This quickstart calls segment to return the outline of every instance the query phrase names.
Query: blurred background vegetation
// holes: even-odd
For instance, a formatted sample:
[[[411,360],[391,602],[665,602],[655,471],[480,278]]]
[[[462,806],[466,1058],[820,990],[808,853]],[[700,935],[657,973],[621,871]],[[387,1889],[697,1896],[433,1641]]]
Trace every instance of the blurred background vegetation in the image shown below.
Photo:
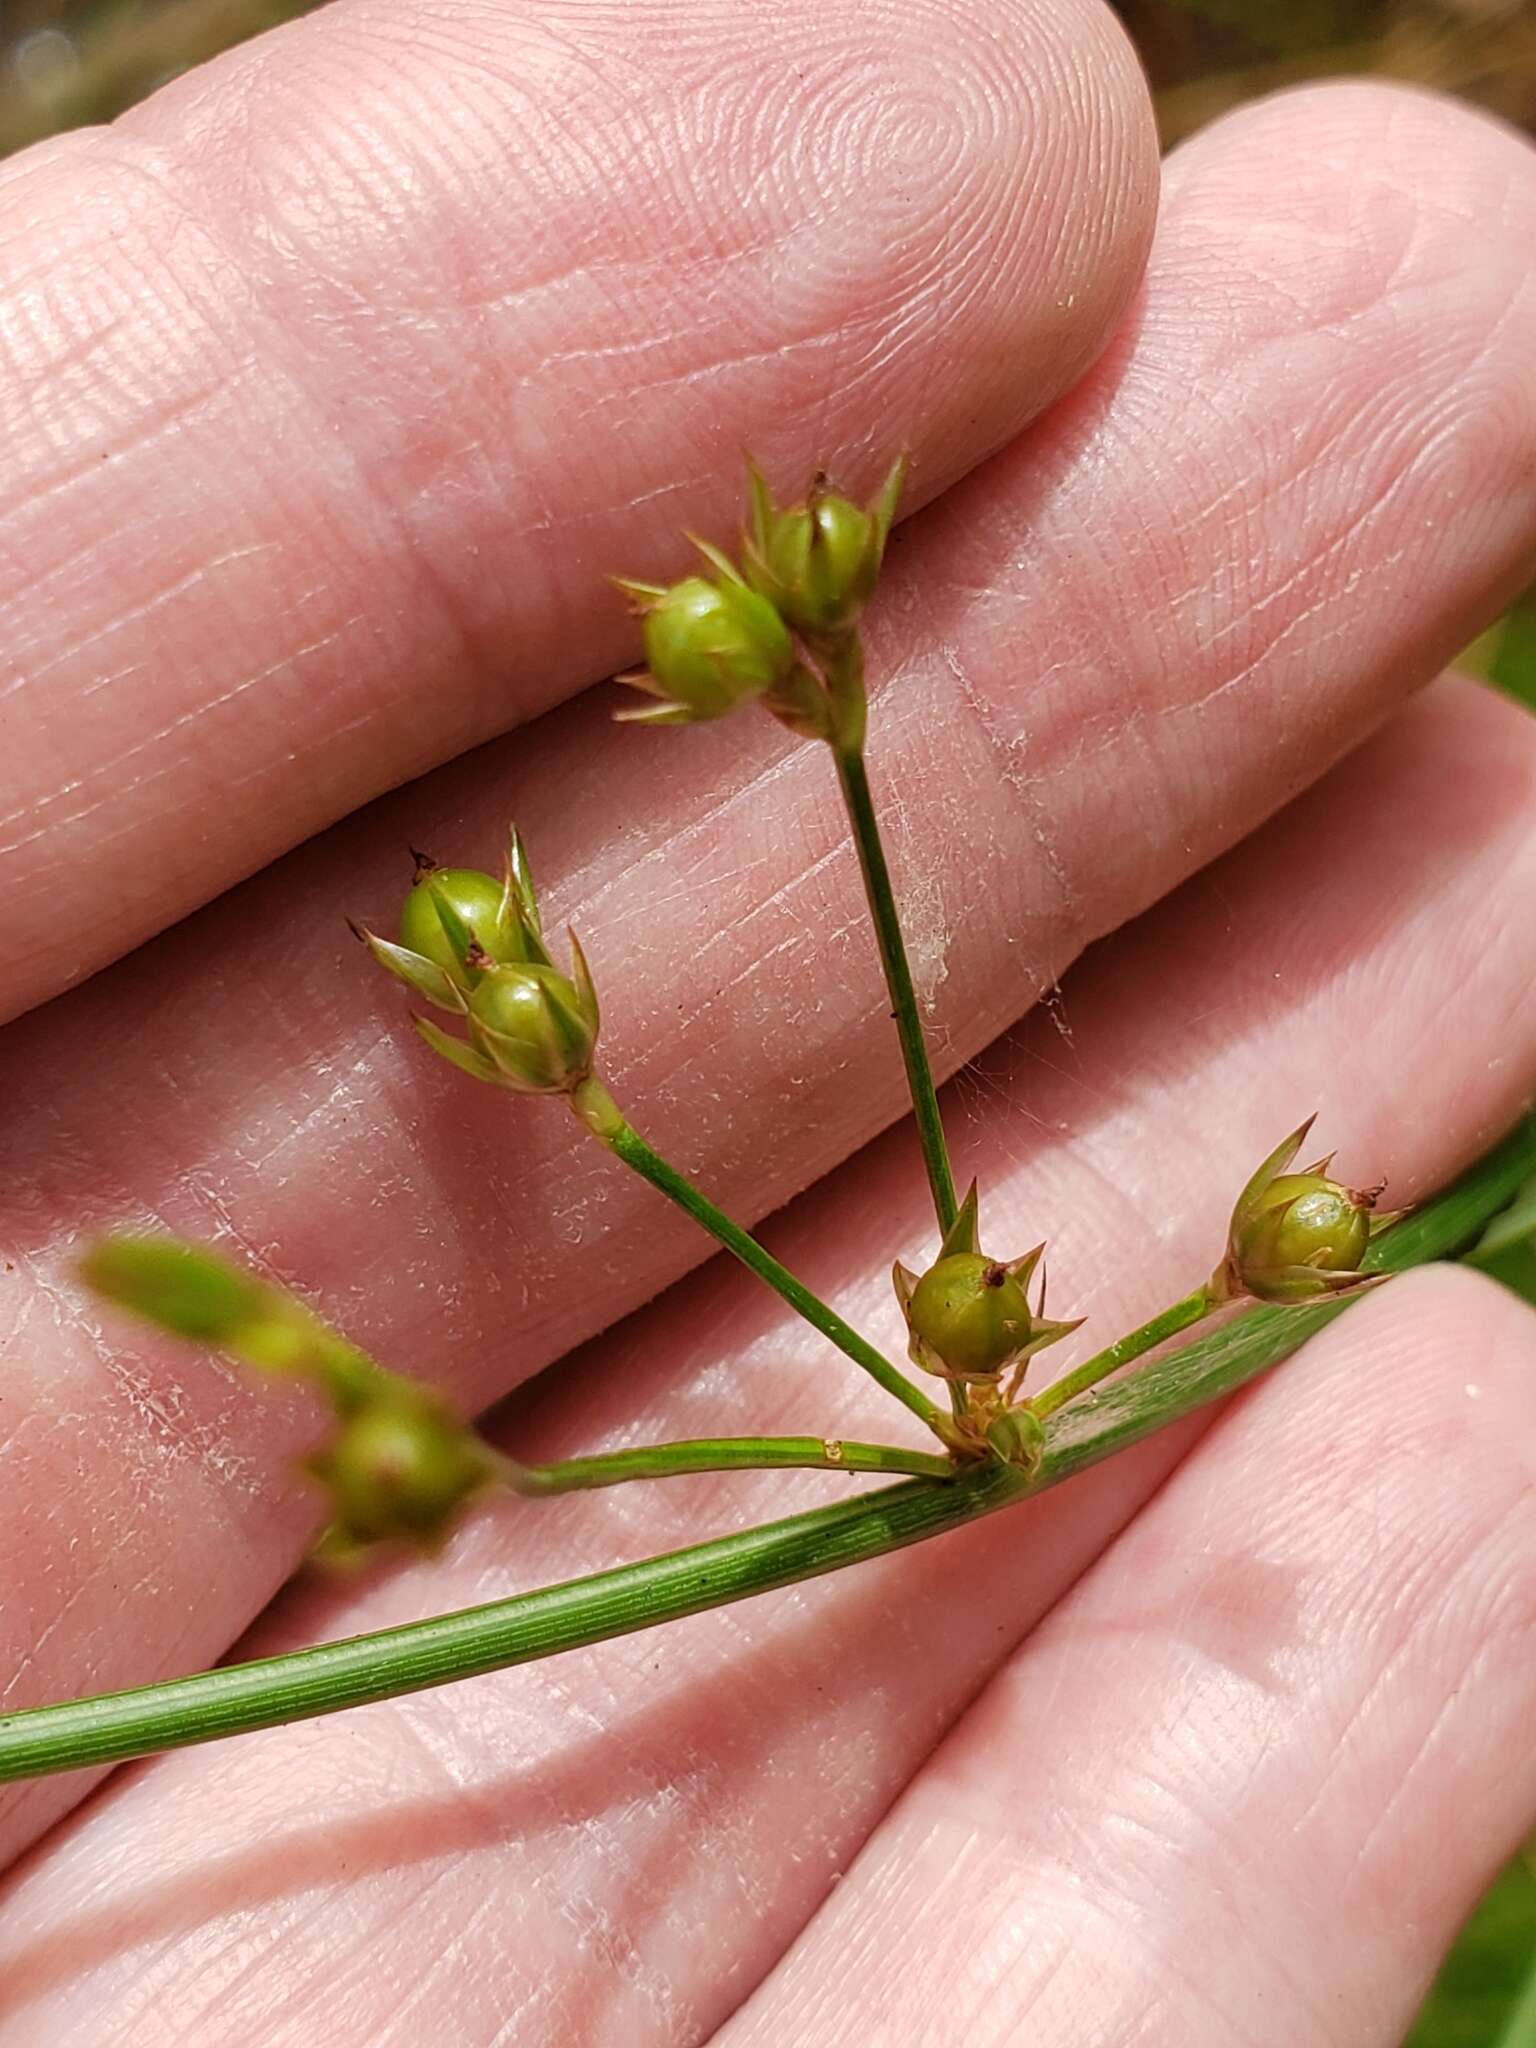
[[[1536,134],[1536,7],[1531,0],[1118,0],[1117,8],[1140,50],[1156,91],[1164,138],[1170,144],[1242,100],[1309,78],[1363,71],[1452,91]],[[63,128],[110,118],[163,82],[241,40],[312,9],[318,0],[0,0],[0,155]]]
[[[1170,145],[1243,100],[1312,78],[1362,72],[1450,91],[1536,135],[1536,0],[1119,0],[1118,7],[1152,79],[1164,140]],[[254,34],[311,9],[317,0],[0,0],[0,156],[64,129],[110,118],[177,74]],[[1406,2048],[1536,2048],[1536,1863],[1528,1854],[1502,1874],[1449,1957]],[[1468,651],[1466,663],[1536,710],[1536,591],[1532,591]],[[1487,1268],[1536,1302],[1536,1254],[1528,1238],[1488,1247]]]

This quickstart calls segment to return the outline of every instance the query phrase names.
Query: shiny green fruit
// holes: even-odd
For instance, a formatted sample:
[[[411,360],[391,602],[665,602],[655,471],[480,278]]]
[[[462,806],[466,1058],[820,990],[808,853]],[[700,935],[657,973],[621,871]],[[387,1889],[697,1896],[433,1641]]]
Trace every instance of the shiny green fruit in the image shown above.
[[[433,962],[453,978],[463,980],[464,970],[452,938],[444,924],[441,906],[444,902],[461,927],[492,961],[514,963],[526,957],[520,928],[515,919],[502,914],[507,895],[503,884],[485,872],[460,868],[433,868],[424,873],[407,894],[401,913],[399,944]]]
[[[1245,1273],[1304,1267],[1319,1271],[1356,1271],[1370,1239],[1371,1213],[1346,1188],[1316,1173],[1276,1176],[1257,1198],[1237,1232],[1235,1249],[1239,1268]]]
[[[689,577],[667,588],[644,613],[644,643],[650,674],[672,702],[699,721],[719,717],[781,682],[795,663],[790,635],[772,604],[741,582],[714,583],[702,577]]]
[[[1029,1345],[1033,1332],[1031,1312],[1020,1280],[1004,1265],[978,1252],[961,1252],[941,1259],[920,1278],[912,1292],[907,1316],[911,1330],[952,1375],[966,1379],[991,1378],[1002,1372]]]
[[[590,1072],[596,1043],[598,1023],[595,1006],[569,979],[550,965],[528,963],[486,968],[467,1004],[469,1042],[507,1084],[526,1093],[566,1092]]]

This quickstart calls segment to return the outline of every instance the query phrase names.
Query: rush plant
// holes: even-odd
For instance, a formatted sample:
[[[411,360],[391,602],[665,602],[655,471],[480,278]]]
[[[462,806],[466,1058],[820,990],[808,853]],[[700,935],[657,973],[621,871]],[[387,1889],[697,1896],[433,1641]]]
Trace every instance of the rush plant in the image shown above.
[[[867,710],[861,618],[874,593],[904,474],[899,461],[869,504],[854,504],[818,475],[802,501],[781,508],[755,467],[737,554],[697,540],[701,571],[666,586],[615,578],[640,618],[648,666],[627,678],[648,700],[621,717],[666,727],[716,719],[755,705],[827,752],[846,810],[907,1078],[934,1214],[933,1254],[921,1271],[895,1261],[892,1280],[908,1333],[906,1371],[784,1266],[644,1137],[603,1079],[598,982],[573,932],[563,956],[546,938],[528,853],[514,829],[500,877],[418,856],[393,936],[355,928],[374,960],[434,1013],[413,1019],[428,1048],[479,1085],[560,1103],[595,1140],[683,1211],[899,1405],[910,1442],[852,1442],[835,1433],[697,1439],[525,1465],[494,1447],[437,1392],[370,1359],[293,1297],[203,1249],[162,1238],[111,1237],[88,1250],[81,1270],[97,1294],[163,1329],[315,1390],[331,1423],[303,1466],[329,1506],[320,1552],[344,1560],[386,1545],[439,1546],[471,1505],[498,1487],[529,1498],[691,1473],[794,1466],[897,1477],[897,1484],[633,1565],[397,1629],[127,1692],[0,1716],[0,1780],[115,1761],[417,1690],[573,1648],[854,1564],[1004,1509],[1071,1476],[1253,1378],[1394,1272],[1468,1249],[1536,1171],[1536,1122],[1526,1120],[1458,1184],[1405,1218],[1379,1211],[1380,1186],[1356,1190],[1330,1177],[1331,1158],[1292,1172],[1311,1119],[1275,1148],[1237,1198],[1211,1278],[1041,1389],[1028,1387],[1034,1360],[1083,1322],[1045,1314],[1045,1246],[1017,1252],[984,1242],[978,1186],[959,1199],[865,761]]]

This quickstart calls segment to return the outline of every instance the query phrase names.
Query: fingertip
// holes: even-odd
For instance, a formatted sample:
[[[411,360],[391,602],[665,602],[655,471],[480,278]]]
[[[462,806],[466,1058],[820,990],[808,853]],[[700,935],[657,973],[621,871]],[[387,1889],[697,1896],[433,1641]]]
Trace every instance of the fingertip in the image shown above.
[[[729,532],[739,514],[743,442],[788,489],[824,461],[850,489],[872,489],[897,448],[914,454],[908,510],[1007,440],[1093,360],[1134,285],[1150,234],[1157,170],[1147,95],[1124,36],[1097,0],[880,0],[842,11],[808,0],[747,10],[727,0],[633,0],[624,9],[342,0],[170,86],[113,128],[76,136],[0,176],[0,283],[40,282],[4,333],[14,406],[0,595],[16,660],[0,824],[15,826],[0,1006],[7,1014],[58,991],[344,813],[622,664],[632,628],[597,592],[604,572],[667,573],[683,526]]]
[[[1384,410],[1414,425],[1397,454],[1442,469],[1458,515],[1480,491],[1496,517],[1505,494],[1519,484],[1527,519],[1536,453],[1536,389],[1527,371],[1536,347],[1536,294],[1528,254],[1536,239],[1536,149],[1492,116],[1432,92],[1369,79],[1312,84],[1247,104],[1212,125],[1170,155],[1163,180],[1167,219],[1177,222],[1186,265],[1203,277],[1212,339],[1225,348],[1292,340],[1297,368],[1322,357],[1331,336],[1349,334],[1371,381],[1351,379],[1347,364],[1331,379],[1331,396],[1316,378],[1309,440],[1320,446],[1350,429],[1344,407],[1355,409],[1357,433],[1390,429]],[[1252,203],[1234,207],[1234,196],[1246,189]]]
[[[1307,81],[1244,101],[1214,119],[1175,149],[1167,159],[1166,190],[1176,193],[1208,147],[1223,153],[1246,148],[1259,155],[1279,149],[1289,154],[1298,176],[1307,177],[1309,160],[1335,172],[1341,163],[1354,162],[1367,174],[1422,169],[1427,151],[1450,207],[1461,190],[1482,190],[1490,173],[1502,175],[1536,155],[1529,137],[1491,112],[1432,87],[1384,77],[1358,76]],[[1300,122],[1317,146],[1303,155],[1293,149]]]
[[[908,6],[914,105],[925,112],[911,127],[903,172],[889,180],[893,216],[918,206],[874,239],[906,239],[929,272],[909,299],[926,294],[943,337],[939,356],[960,378],[952,393],[927,387],[921,402],[942,408],[916,470],[907,507],[932,497],[979,458],[1004,444],[1073,384],[1101,352],[1140,280],[1155,224],[1159,182],[1158,144],[1150,97],[1130,40],[1101,0],[1063,0],[1048,7],[990,0]]]

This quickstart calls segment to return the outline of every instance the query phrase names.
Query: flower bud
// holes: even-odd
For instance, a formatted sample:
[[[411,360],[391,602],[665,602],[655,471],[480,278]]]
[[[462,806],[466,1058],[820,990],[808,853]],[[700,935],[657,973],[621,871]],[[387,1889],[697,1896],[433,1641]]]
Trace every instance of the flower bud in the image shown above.
[[[986,1431],[987,1443],[999,1459],[1031,1475],[1038,1470],[1043,1455],[1045,1440],[1045,1425],[1032,1408],[1022,1406],[1006,1409],[994,1419]]]
[[[168,1238],[117,1237],[96,1244],[82,1262],[82,1275],[97,1293],[160,1328],[218,1349],[268,1373],[307,1381],[332,1404],[338,1419],[336,1436],[303,1466],[326,1486],[335,1503],[335,1527],[322,1547],[334,1555],[351,1553],[386,1536],[404,1536],[425,1544],[440,1534],[462,1503],[511,1468],[435,1395],[380,1367],[292,1296],[205,1249]]]
[[[399,1385],[369,1401],[344,1418],[333,1441],[303,1464],[330,1494],[335,1520],[322,1546],[332,1555],[349,1553],[382,1541],[401,1538],[429,1548],[442,1539],[465,1502],[485,1489],[497,1474],[495,1455],[479,1437],[430,1394]]]
[[[744,543],[744,566],[748,581],[792,627],[815,641],[844,633],[856,622],[875,587],[905,468],[904,458],[894,466],[881,490],[865,509],[829,489],[825,477],[818,474],[805,501],[784,511],[776,508],[764,479],[755,467],[751,470],[752,522]]]
[[[329,1392],[354,1384],[371,1369],[364,1357],[292,1295],[231,1264],[214,1251],[170,1237],[116,1235],[94,1243],[81,1260],[81,1275],[98,1295],[175,1336],[208,1345],[270,1373],[311,1379]]]
[[[636,600],[642,616],[648,671],[624,679],[656,696],[661,702],[642,711],[620,714],[632,722],[659,723],[697,722],[720,717],[782,682],[796,664],[790,635],[771,603],[748,587],[735,573],[727,559],[710,551],[710,558],[723,571],[718,582],[694,575],[665,588],[628,583],[621,584]]]
[[[1336,1293],[1365,1284],[1370,1277],[1360,1264],[1372,1236],[1392,1218],[1374,1212],[1378,1190],[1354,1191],[1327,1176],[1328,1158],[1299,1173],[1285,1172],[1298,1153],[1312,1122],[1311,1118],[1264,1161],[1239,1198],[1230,1224],[1227,1257],[1212,1282],[1212,1291],[1220,1296],[1247,1294],[1275,1303],[1296,1302]]]

